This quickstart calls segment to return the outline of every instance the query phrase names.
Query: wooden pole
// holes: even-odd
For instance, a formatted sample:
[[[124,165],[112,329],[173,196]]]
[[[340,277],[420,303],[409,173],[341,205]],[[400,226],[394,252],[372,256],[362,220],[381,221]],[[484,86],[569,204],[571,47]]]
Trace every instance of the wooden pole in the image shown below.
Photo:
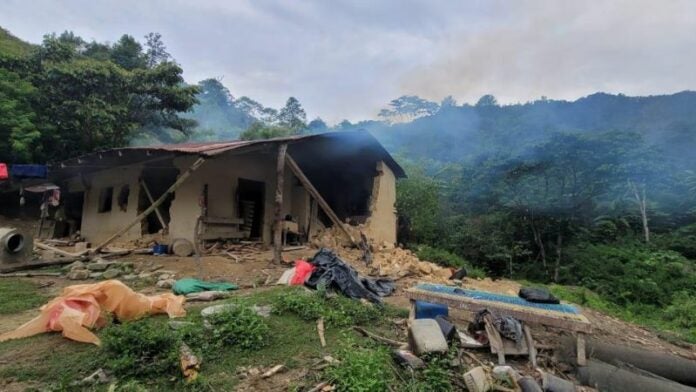
[[[95,253],[107,245],[127,232],[132,227],[143,219],[164,202],[168,195],[176,190],[179,186],[183,184],[186,179],[205,162],[205,158],[199,158],[182,174],[179,177],[165,192],[144,211],[135,218],[134,220],[96,247],[87,251],[82,252],[82,254],[86,253],[90,251]]]
[[[283,192],[285,172],[285,168],[287,145],[286,143],[279,145],[278,151],[276,171],[275,209],[275,215],[273,235],[273,262],[280,264],[282,261],[282,228],[283,230],[282,224],[283,218],[282,214],[283,200]]]
[[[153,204],[154,200],[150,191],[147,185],[144,180],[140,179],[140,184],[144,191],[150,203]],[[167,224],[166,224],[164,219],[158,207],[153,210],[156,214],[161,224],[164,231],[167,232],[168,230]]]
[[[289,154],[286,158],[288,165],[293,172],[313,198],[314,198],[322,209],[336,226],[337,225],[346,235],[350,240],[352,244],[356,246],[358,245],[356,241],[328,204],[319,193]]]

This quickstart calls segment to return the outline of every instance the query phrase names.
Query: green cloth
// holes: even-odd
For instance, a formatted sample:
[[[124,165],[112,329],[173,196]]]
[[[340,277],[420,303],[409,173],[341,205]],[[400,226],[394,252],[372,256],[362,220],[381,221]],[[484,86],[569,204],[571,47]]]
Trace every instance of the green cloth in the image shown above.
[[[238,286],[234,284],[221,282],[222,283],[208,282],[192,278],[184,278],[176,281],[172,288],[173,292],[178,295],[182,295],[205,291],[221,291],[234,290],[238,289]]]

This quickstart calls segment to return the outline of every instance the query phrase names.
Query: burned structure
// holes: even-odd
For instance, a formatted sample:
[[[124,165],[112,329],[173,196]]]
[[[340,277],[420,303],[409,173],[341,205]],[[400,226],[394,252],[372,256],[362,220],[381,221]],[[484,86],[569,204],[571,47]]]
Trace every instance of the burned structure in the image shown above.
[[[183,239],[193,242],[207,240],[258,240],[270,245],[280,238],[299,243],[305,242],[318,230],[333,225],[362,224],[366,235],[376,241],[394,243],[396,239],[395,181],[404,175],[404,171],[372,135],[362,130],[261,140],[180,144],[145,147],[129,147],[97,152],[65,161],[51,168],[50,177],[61,186],[66,197],[82,207],[77,225],[83,237],[94,245],[114,239],[133,240],[152,233],[164,233],[170,240]]]

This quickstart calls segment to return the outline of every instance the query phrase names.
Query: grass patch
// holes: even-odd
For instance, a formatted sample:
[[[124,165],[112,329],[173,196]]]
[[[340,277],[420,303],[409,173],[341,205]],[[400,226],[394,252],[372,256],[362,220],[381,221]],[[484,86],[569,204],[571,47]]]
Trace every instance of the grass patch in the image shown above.
[[[48,297],[42,294],[38,285],[30,280],[20,279],[4,278],[0,280],[0,314],[8,314],[17,313],[36,308],[47,302]]]

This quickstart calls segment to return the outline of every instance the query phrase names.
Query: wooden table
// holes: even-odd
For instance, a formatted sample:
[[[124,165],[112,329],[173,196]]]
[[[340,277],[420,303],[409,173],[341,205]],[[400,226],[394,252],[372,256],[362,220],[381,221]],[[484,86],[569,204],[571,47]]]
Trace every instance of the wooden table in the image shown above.
[[[416,286],[406,290],[405,294],[410,299],[410,310],[409,319],[415,319],[415,301],[421,301],[445,305],[452,308],[467,311],[474,314],[485,309],[501,314],[508,315],[531,325],[543,325],[570,331],[576,333],[577,339],[577,361],[580,366],[586,366],[585,343],[585,335],[592,332],[592,326],[585,316],[579,314],[563,312],[518,305],[496,301],[473,298],[461,294],[440,292],[428,290]],[[451,286],[441,286],[452,288]]]

